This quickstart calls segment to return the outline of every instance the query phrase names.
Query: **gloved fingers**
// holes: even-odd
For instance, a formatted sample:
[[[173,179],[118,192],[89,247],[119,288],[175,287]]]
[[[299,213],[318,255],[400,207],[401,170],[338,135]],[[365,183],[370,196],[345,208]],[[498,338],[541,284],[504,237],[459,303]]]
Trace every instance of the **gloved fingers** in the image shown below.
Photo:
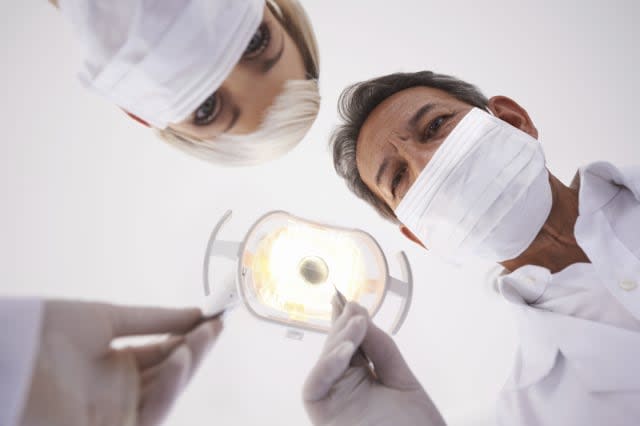
[[[157,426],[165,419],[177,397],[188,381],[192,367],[192,360],[191,353],[186,345],[181,345],[164,361],[142,373],[142,387],[138,410],[138,416],[139,426]]]
[[[143,371],[163,361],[179,346],[185,341],[184,336],[171,336],[160,342],[142,346],[132,347],[126,349],[132,354],[140,371]]]
[[[367,311],[355,302],[347,302],[343,307],[339,296],[335,293],[331,300],[332,308],[332,322],[334,325],[345,311],[356,309],[355,310],[363,313]]]
[[[337,294],[335,294],[332,298],[331,302],[332,306],[332,324],[334,324],[343,312],[344,311],[344,307],[342,307]]]
[[[350,366],[355,367],[365,367],[369,368],[369,363],[365,356],[363,355],[363,351],[358,349],[352,358],[350,364]]]
[[[193,374],[208,351],[217,340],[223,328],[223,324],[221,318],[216,318],[203,323],[194,330],[181,338],[178,337],[189,351],[192,360],[191,367],[190,376]],[[147,368],[142,371],[142,376],[143,384],[153,381],[155,376],[161,369],[152,364]],[[147,358],[151,359],[155,356],[150,354]],[[161,357],[156,354],[156,358]]]
[[[409,368],[392,338],[376,326],[369,317],[366,309],[353,302],[349,302],[335,321],[326,341],[324,350],[325,354],[330,352],[357,331],[346,327],[352,317],[362,315],[367,321],[366,333],[362,343],[353,339],[356,347],[361,346],[364,352],[374,364],[376,375],[380,382],[390,387],[398,389],[413,389],[421,386]],[[369,363],[361,356],[356,353],[351,362],[351,366],[365,366]]]
[[[184,342],[164,361],[142,372],[141,376],[142,392],[140,411],[140,426],[146,426],[155,425],[161,422],[164,418],[184,387],[192,377],[205,355],[217,339],[223,327],[221,319],[215,319],[203,323],[184,337]]]
[[[410,390],[422,387],[421,386],[411,371],[396,344],[390,336],[378,327],[369,319],[366,335],[361,346],[374,365],[376,374],[379,381],[383,384],[391,388],[402,390]]]
[[[124,336],[160,334],[183,334],[195,327],[202,318],[202,312],[196,308],[189,308],[175,309],[147,307],[103,305],[111,325],[112,333],[112,338]]]
[[[340,329],[333,327],[328,336],[323,349],[323,353],[327,353],[333,350],[344,341],[351,341],[357,346],[359,346],[365,336],[368,322],[368,317],[361,315],[357,315],[350,318],[344,327]]]
[[[353,302],[349,302],[339,316],[334,322],[325,342],[324,349],[325,352],[331,351],[339,342],[339,340],[344,338],[344,333],[342,333],[351,319],[357,316],[361,316],[368,317],[368,312],[364,308]]]
[[[337,295],[333,297],[332,302],[333,309],[332,313],[333,319],[333,327],[343,327],[350,317],[360,314],[361,315],[369,314],[367,310],[355,302],[348,302],[341,311],[340,304],[338,300]]]
[[[350,318],[346,326],[340,330],[333,328],[329,336],[334,339],[331,346],[325,346],[321,356],[309,375],[304,388],[305,399],[310,400],[322,398],[340,378],[350,365],[351,360],[366,333],[367,323],[367,318],[363,316],[360,315]],[[305,397],[311,394],[311,399]]]
[[[306,402],[315,402],[326,398],[332,388],[340,379],[349,367],[350,362],[357,348],[353,342],[349,341],[344,341],[327,354],[322,356],[316,364],[307,378],[303,387],[303,400]]]
[[[189,333],[185,337],[185,342],[191,353],[192,361],[191,376],[193,375],[206,355],[216,342],[223,329],[223,321],[219,316],[214,319],[208,320]]]

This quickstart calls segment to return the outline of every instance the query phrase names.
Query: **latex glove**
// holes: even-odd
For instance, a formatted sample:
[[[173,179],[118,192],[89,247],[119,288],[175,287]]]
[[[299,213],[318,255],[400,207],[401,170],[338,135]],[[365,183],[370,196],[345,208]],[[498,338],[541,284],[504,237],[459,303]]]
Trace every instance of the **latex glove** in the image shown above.
[[[392,339],[372,323],[366,310],[351,301],[335,321],[324,346],[321,356],[308,377],[304,386],[303,395],[306,410],[314,425],[350,426],[359,425],[391,425],[395,426],[436,425],[445,425],[444,420],[431,400],[410,370]],[[362,359],[353,356],[360,345],[375,366],[376,380],[371,374]]]
[[[222,329],[221,320],[211,320],[198,325],[202,318],[200,309],[170,309],[139,307],[122,307],[103,304],[63,301],[46,301],[44,307],[39,355],[34,368],[30,391],[22,418],[22,424],[30,426],[87,426],[100,425],[149,426],[161,423],[179,394],[191,377],[204,355],[215,341]],[[170,333],[174,335],[161,342],[116,350],[110,347],[112,340],[117,337]]]

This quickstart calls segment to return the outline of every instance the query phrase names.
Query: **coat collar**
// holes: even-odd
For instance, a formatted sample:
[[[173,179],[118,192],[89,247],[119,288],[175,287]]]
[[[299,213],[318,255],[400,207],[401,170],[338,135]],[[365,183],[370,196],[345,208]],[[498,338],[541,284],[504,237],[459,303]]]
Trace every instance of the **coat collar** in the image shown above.
[[[579,211],[580,215],[588,215],[600,210],[610,201],[612,200],[622,187],[627,187],[640,201],[640,168],[636,167],[631,167],[619,169],[611,164],[606,162],[596,162],[580,169],[574,178],[571,187],[579,187]]]
[[[551,274],[549,270],[538,266],[528,265],[500,278],[499,289],[503,296],[515,306],[520,338],[520,345],[513,373],[504,389],[522,389],[534,384],[549,374],[556,362],[557,356],[563,356],[569,361],[572,370],[589,389],[595,392],[626,391],[640,391],[640,370],[633,367],[640,358],[640,333],[606,324],[558,314],[531,306],[537,301],[554,279],[560,279],[560,274]],[[603,284],[631,314],[640,320],[640,288],[635,293],[622,290],[619,283],[626,279],[640,279],[640,261],[617,237],[602,209],[626,186],[640,201],[640,168],[621,171],[607,163],[595,163],[580,170],[575,184],[579,185],[579,216],[575,229],[576,239],[592,263],[574,273],[591,273],[598,278],[594,282]]]

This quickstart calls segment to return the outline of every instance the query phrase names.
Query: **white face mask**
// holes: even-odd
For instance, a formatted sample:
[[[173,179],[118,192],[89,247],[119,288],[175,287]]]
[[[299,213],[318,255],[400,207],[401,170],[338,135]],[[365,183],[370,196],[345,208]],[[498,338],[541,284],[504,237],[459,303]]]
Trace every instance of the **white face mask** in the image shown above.
[[[543,152],[537,140],[503,121],[475,107],[456,126],[415,181],[395,211],[397,217],[406,226],[431,250],[450,260],[459,261],[469,256],[479,256],[495,262],[499,262],[515,258],[528,248],[544,224],[551,210],[552,196]]]

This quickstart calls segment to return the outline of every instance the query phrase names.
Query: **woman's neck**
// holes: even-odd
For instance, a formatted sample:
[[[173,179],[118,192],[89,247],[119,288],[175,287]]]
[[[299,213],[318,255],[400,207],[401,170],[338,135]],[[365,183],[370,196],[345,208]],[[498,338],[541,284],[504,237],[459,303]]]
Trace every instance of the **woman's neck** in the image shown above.
[[[550,180],[553,202],[550,214],[538,235],[528,249],[515,259],[503,262],[502,266],[511,271],[525,265],[536,265],[544,267],[555,273],[574,263],[590,261],[576,241],[574,233],[574,229],[578,216],[578,190],[566,186],[551,174]]]

